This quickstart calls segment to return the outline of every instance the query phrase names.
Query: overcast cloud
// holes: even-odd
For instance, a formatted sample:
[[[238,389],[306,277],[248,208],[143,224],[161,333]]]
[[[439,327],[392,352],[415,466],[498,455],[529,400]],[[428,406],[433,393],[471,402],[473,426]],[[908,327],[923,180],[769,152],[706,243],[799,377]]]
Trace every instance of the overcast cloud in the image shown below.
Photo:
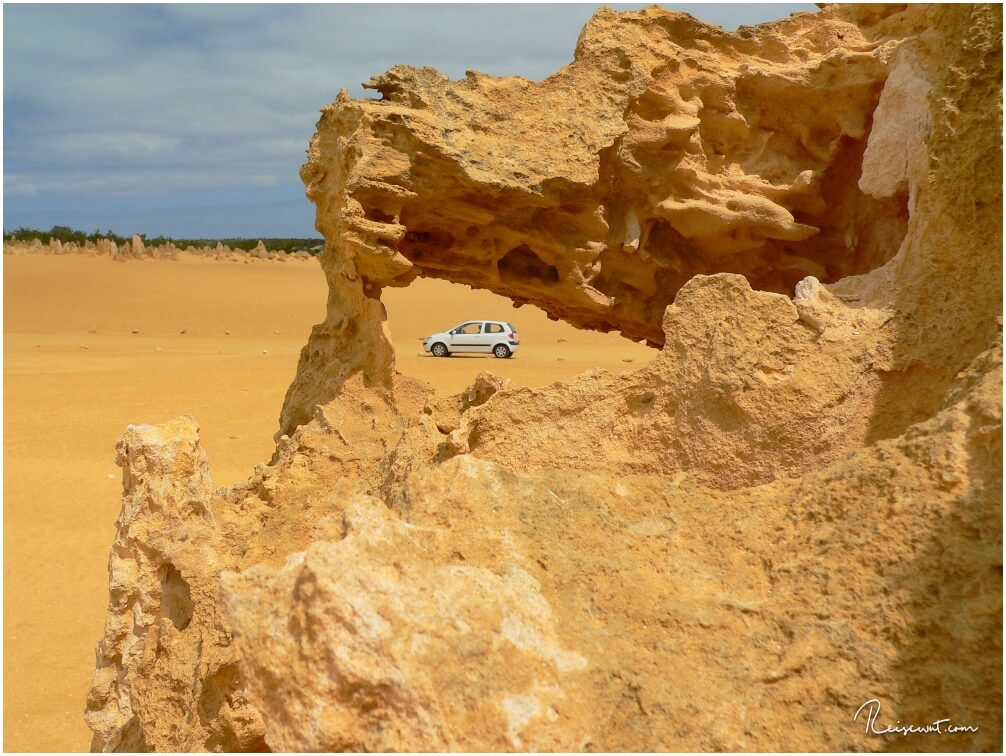
[[[399,63],[433,66],[457,79],[469,68],[496,75],[520,75],[538,81],[570,61],[577,36],[597,5],[4,5],[4,227],[68,225],[80,228],[199,237],[232,236],[314,236],[312,208],[305,198],[297,173],[320,109],[345,86],[353,97],[370,96],[359,83]],[[816,8],[810,4],[780,5],[665,5],[730,29]]]

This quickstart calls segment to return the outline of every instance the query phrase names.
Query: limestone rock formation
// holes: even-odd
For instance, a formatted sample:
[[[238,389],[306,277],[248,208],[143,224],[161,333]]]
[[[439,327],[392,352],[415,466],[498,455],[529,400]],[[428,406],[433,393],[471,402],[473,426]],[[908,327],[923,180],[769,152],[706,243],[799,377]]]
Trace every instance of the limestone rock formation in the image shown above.
[[[681,286],[696,274],[742,273],[755,288],[788,294],[808,274],[827,282],[874,269],[894,255],[906,232],[908,189],[905,180],[885,191],[857,183],[876,113],[892,113],[899,100],[892,94],[877,111],[886,78],[897,66],[898,37],[918,29],[859,28],[839,13],[794,18],[732,35],[683,15],[652,8],[629,16],[601,9],[580,36],[573,63],[539,84],[516,78],[500,80],[474,73],[457,83],[432,70],[397,67],[365,84],[381,93],[379,101],[350,101],[344,94],[324,111],[302,175],[309,197],[319,206],[318,227],[330,242],[330,286],[346,306],[336,307],[304,353],[304,385],[292,389],[282,423],[285,433],[310,414],[310,385],[325,399],[333,393],[319,366],[347,360],[326,350],[344,330],[358,327],[376,335],[380,311],[359,297],[375,297],[383,286],[403,286],[418,275],[441,277],[492,290],[583,327],[611,330],[661,346],[663,313]],[[361,366],[373,382],[387,384],[391,350],[385,347],[373,356],[387,364]],[[888,140],[900,137],[884,125]]]
[[[131,239],[130,246],[130,254],[134,257],[140,258],[146,256],[146,251],[143,239],[139,236],[134,234]]]
[[[232,621],[239,655],[253,662],[246,666],[250,698],[262,710],[277,711],[278,728],[270,732],[270,745],[281,750],[498,750],[522,746],[520,733],[530,720],[543,715],[555,722],[559,714],[548,704],[565,698],[563,678],[588,666],[585,656],[561,646],[556,636],[555,618],[534,577],[514,564],[501,576],[489,568],[442,562],[409,532],[411,527],[378,500],[365,498],[349,501],[344,512],[342,541],[317,541],[278,570],[260,567],[241,573],[222,574],[222,596]],[[409,716],[389,723],[387,713],[395,708],[411,712]],[[485,727],[471,728],[472,718],[485,718]]]
[[[192,419],[185,417],[157,426],[130,426],[116,448],[116,461],[123,469],[123,505],[109,562],[110,601],[105,633],[97,652],[97,667],[89,696],[87,720],[94,734],[92,749],[112,751],[181,750],[248,750],[262,745],[263,725],[259,712],[245,703],[238,666],[226,622],[220,621],[215,599],[218,572],[228,564],[218,561],[220,534],[209,505],[212,483],[205,455],[198,444],[198,428]]]
[[[382,100],[339,100],[325,108],[302,175],[327,242],[321,261],[330,287],[327,319],[313,330],[283,409],[275,456],[244,484],[213,491],[191,419],[128,430],[118,450],[125,474],[123,509],[110,563],[110,613],[87,710],[96,749],[205,750],[991,750],[1002,750],[1002,6],[838,6],[730,34],[659,7],[626,14],[600,9],[581,34],[573,63],[540,83],[475,75],[454,83],[431,69],[397,68],[370,81]],[[380,293],[422,274],[495,290],[583,327],[618,331],[661,347],[650,363],[622,376],[596,371],[540,389],[516,388],[486,373],[461,395],[434,400],[430,388],[396,373]],[[877,724],[929,724],[943,716],[968,729],[939,735],[877,736],[852,717],[870,698],[882,702]]]

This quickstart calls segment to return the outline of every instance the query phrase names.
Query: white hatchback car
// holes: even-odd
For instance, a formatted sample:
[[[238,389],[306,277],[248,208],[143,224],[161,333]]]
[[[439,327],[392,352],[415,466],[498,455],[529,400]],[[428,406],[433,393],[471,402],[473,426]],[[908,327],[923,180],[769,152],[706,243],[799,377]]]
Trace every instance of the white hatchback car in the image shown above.
[[[425,338],[423,342],[424,351],[438,357],[446,357],[453,353],[490,353],[499,358],[509,358],[518,350],[519,344],[518,334],[512,324],[503,321],[481,320],[475,320],[462,323],[446,331],[434,334]]]

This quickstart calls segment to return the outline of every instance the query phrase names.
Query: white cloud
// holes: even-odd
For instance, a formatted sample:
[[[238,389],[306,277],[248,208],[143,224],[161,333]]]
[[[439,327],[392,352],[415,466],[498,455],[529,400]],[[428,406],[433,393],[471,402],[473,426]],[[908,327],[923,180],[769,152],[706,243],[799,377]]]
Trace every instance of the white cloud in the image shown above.
[[[142,160],[154,158],[169,160],[175,156],[180,142],[180,138],[143,131],[116,130],[101,131],[58,135],[46,145],[54,156],[67,164],[85,162],[115,160]]]

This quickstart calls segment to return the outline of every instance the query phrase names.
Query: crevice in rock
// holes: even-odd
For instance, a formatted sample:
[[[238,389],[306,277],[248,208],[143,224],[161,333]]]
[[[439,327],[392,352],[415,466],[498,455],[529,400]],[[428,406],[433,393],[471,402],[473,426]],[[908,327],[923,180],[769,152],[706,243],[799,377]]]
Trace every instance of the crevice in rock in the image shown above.
[[[263,753],[271,752],[258,728],[249,726],[247,710],[235,718],[235,710],[247,706],[238,663],[229,663],[223,665],[204,678],[197,706],[200,724],[209,732],[203,745],[207,752],[240,752]]]
[[[134,714],[123,727],[119,735],[117,742],[109,749],[111,752],[124,753],[131,753],[144,752],[148,751],[146,740],[144,735],[143,726],[139,718]]]
[[[169,618],[178,630],[185,630],[191,622],[194,610],[194,604],[191,597],[189,584],[171,562],[167,562],[160,568],[158,573],[161,585],[161,616]]]

